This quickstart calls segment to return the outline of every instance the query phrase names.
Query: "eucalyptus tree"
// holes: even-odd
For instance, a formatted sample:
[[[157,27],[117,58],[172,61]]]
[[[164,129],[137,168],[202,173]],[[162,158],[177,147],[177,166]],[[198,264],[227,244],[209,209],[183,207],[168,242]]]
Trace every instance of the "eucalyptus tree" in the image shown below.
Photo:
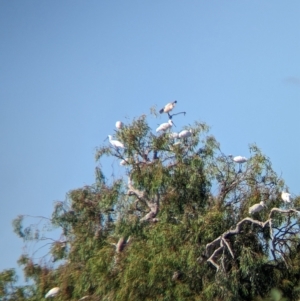
[[[237,169],[231,155],[224,154],[215,138],[209,134],[207,124],[198,122],[184,129],[189,134],[177,141],[170,128],[158,134],[151,130],[144,115],[123,126],[116,131],[116,138],[125,148],[104,144],[97,149],[96,158],[98,165],[94,184],[69,191],[65,201],[55,202],[52,218],[40,218],[38,224],[26,225],[26,216],[19,216],[14,222],[15,232],[26,242],[50,243],[49,253],[37,261],[29,252],[22,255],[19,261],[27,278],[34,284],[23,289],[23,300],[42,300],[51,288],[60,288],[54,300],[255,300],[267,297],[272,288],[278,287],[289,300],[297,300],[300,271],[299,217],[297,209],[300,200],[296,196],[288,209],[281,199],[281,194],[286,184],[275,172],[270,161],[255,144],[249,147],[250,157],[244,163],[243,169]],[[106,177],[101,164],[112,157],[117,168],[124,168],[124,173],[118,178]],[[1,281],[0,300],[13,300],[7,287],[9,283]],[[249,208],[258,203],[263,204],[262,209],[249,212]],[[54,238],[44,232],[53,229],[60,235]]]

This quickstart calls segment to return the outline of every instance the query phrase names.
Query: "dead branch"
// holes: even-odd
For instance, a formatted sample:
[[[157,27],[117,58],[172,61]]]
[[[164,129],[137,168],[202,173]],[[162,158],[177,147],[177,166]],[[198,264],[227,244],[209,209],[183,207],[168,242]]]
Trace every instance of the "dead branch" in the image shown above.
[[[126,242],[125,241],[124,237],[121,237],[116,245],[116,252],[119,253],[123,250]]]
[[[227,230],[221,235],[213,241],[206,245],[206,256],[209,257],[207,261],[214,265],[219,272],[220,265],[215,261],[219,259],[218,255],[225,251],[225,247],[226,247],[233,259],[234,258],[234,254],[231,247],[229,243],[226,239],[241,232],[241,228],[244,223],[250,223],[258,226],[262,228],[262,229],[269,225],[270,231],[270,237],[272,241],[273,250],[271,251],[275,260],[276,260],[275,252],[279,253],[283,259],[286,265],[287,265],[286,261],[283,256],[282,251],[276,249],[276,243],[279,240],[277,236],[273,237],[272,220],[273,213],[278,212],[284,214],[299,213],[299,211],[292,209],[285,210],[277,208],[272,208],[270,212],[267,221],[263,222],[247,217],[243,219],[237,223],[234,229]],[[290,231],[293,225],[285,228],[289,229],[283,232],[285,233],[279,236],[281,237],[287,234],[291,235],[295,235],[299,231],[293,232]],[[287,246],[285,238],[284,243]]]
[[[123,237],[120,237],[117,243],[109,243],[114,246],[115,246],[116,250],[116,253],[121,253],[127,245],[128,246],[132,241],[132,239],[130,235],[127,240]]]
[[[139,201],[143,202],[150,210],[145,216],[140,219],[140,221],[151,221],[155,222],[159,220],[155,218],[158,213],[159,211],[159,194],[157,193],[152,199],[148,196],[146,192],[138,190],[133,187],[131,179],[129,179],[128,184],[128,189],[127,194],[130,196],[135,195]]]

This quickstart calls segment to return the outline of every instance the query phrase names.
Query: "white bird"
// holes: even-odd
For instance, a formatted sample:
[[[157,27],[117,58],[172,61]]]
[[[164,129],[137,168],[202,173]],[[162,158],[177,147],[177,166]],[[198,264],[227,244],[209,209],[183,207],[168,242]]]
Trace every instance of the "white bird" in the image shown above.
[[[234,158],[233,156],[233,160],[235,163],[239,163],[239,169],[238,173],[239,173],[243,172],[241,170],[241,165],[247,161],[248,159],[245,157],[239,156],[235,156]],[[232,155],[229,156],[232,157]]]
[[[122,166],[124,166],[129,164],[131,160],[128,158],[126,158],[122,160],[121,159],[120,164]]]
[[[179,138],[186,138],[191,136],[192,134],[192,130],[184,130],[179,133]]]
[[[173,126],[173,123],[171,119],[168,119],[170,120],[166,123],[161,124],[156,130],[156,132],[163,131],[165,131]]]
[[[261,211],[265,205],[264,201],[260,201],[262,202],[255,204],[249,208],[249,214],[253,214],[253,213]]]
[[[246,157],[239,156],[237,156],[233,158],[233,161],[240,164],[244,163],[248,160],[247,159]]]
[[[164,108],[163,108],[159,111],[162,115],[162,113],[167,113],[170,117],[169,112],[172,111],[175,106],[177,102],[177,100],[176,100],[173,102],[169,103],[164,106]]]
[[[120,148],[124,148],[123,142],[122,144],[120,141],[116,140],[112,140],[112,136],[110,135],[108,135],[109,141],[111,144],[112,145],[115,147]]]
[[[60,290],[60,289],[59,287],[55,287],[51,289],[50,289],[45,296],[45,298],[54,297],[57,295]]]
[[[291,201],[290,196],[292,195],[290,193],[283,191],[282,190],[281,196],[282,200],[286,203],[290,203]]]
[[[120,161],[120,165],[123,166],[127,165],[129,163],[124,159]]]
[[[117,121],[115,125],[117,129],[122,129],[123,127],[123,123],[121,121]]]

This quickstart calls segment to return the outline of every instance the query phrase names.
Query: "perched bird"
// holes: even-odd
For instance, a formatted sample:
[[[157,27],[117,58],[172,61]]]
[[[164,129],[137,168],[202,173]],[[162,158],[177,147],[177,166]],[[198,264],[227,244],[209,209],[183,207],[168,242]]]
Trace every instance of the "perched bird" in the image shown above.
[[[116,140],[112,140],[112,136],[110,135],[108,135],[109,141],[111,144],[112,145],[115,147],[120,148],[124,148],[123,142],[122,144],[120,141]]]
[[[243,172],[241,170],[241,165],[247,161],[247,158],[245,157],[239,156],[235,156],[234,158],[233,156],[233,160],[235,163],[239,163],[239,169],[238,173],[239,173]],[[232,157],[232,155],[229,156]]]
[[[55,287],[51,289],[50,289],[45,296],[45,298],[54,297],[59,293],[60,289],[59,287]]]
[[[260,201],[262,202],[255,204],[249,208],[249,214],[251,214],[261,211],[265,205],[264,201]]]
[[[161,124],[156,130],[156,132],[163,131],[165,131],[173,126],[173,123],[171,119],[168,119],[170,120],[166,123]]]
[[[233,161],[240,164],[244,163],[248,160],[247,159],[246,157],[239,156],[237,156],[233,158]]]
[[[290,203],[291,201],[290,196],[292,195],[290,193],[283,191],[282,190],[281,196],[282,200],[286,203]]]
[[[180,132],[178,136],[180,137],[178,138],[186,138],[191,136],[192,134],[192,130],[184,130]]]
[[[169,112],[172,111],[175,106],[177,102],[177,100],[176,100],[173,102],[169,103],[162,108],[159,112],[162,114],[163,113],[167,113],[169,116],[170,118]]]
[[[117,129],[122,129],[123,127],[123,123],[121,121],[117,121],[115,125]]]

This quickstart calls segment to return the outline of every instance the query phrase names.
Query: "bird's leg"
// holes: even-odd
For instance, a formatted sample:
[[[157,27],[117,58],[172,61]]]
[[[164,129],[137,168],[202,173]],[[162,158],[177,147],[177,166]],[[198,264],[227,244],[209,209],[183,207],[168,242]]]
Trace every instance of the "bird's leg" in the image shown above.
[[[153,160],[155,160],[159,159],[158,154],[157,156],[158,152],[157,150],[154,150],[153,156]]]

